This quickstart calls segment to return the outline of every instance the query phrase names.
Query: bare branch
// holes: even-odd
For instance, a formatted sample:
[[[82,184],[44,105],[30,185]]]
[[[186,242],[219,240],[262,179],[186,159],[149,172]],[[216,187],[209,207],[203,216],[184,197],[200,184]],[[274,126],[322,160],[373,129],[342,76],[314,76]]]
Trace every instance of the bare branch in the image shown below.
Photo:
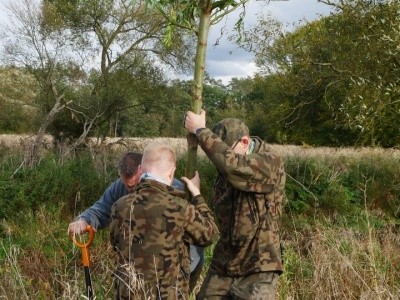
[[[343,10],[344,8],[344,1],[342,0],[335,1],[327,0],[318,0],[319,3],[324,3],[324,4],[332,6],[338,8],[338,9]]]

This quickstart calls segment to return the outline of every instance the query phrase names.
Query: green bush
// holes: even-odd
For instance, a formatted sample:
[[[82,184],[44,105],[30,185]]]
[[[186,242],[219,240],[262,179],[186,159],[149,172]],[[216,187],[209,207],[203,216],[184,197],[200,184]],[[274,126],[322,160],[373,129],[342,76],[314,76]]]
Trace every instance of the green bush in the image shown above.
[[[352,215],[355,211],[366,208],[381,210],[393,217],[399,217],[400,209],[400,173],[399,164],[391,158],[383,156],[373,156],[371,157],[305,157],[289,157],[285,159],[287,178],[286,192],[288,200],[286,209],[295,213],[314,213],[315,209],[330,214]]]
[[[318,157],[285,157],[284,161],[287,175],[286,191],[287,199],[285,206],[287,212],[313,216],[316,212],[328,215],[338,215],[350,217],[357,211],[367,208],[373,210],[380,210],[393,217],[400,217],[400,174],[399,165],[394,159],[382,157],[359,158],[339,157],[334,158]],[[44,156],[36,168],[22,168],[11,177],[21,162],[21,156],[8,154],[3,150],[0,157],[1,168],[0,173],[0,218],[10,218],[17,212],[38,208],[41,204],[64,205],[64,210],[69,214],[76,214],[91,205],[103,193],[105,188],[117,177],[116,162],[119,158],[119,154],[112,155],[108,154],[94,154],[84,151],[80,152],[73,158],[60,162],[56,154],[50,152]],[[216,169],[206,157],[199,157],[197,163],[201,178],[201,190],[207,201],[211,201],[214,182],[217,175]],[[176,176],[179,180],[185,173],[186,155],[178,158]]]
[[[60,205],[64,205],[68,213],[73,213],[84,209],[95,201],[104,191],[111,181],[117,177],[115,167],[109,167],[110,172],[98,172],[95,166],[93,157],[87,152],[73,159],[68,160],[61,164],[58,160],[55,155],[50,153],[45,156],[36,168],[22,168],[11,178],[12,172],[16,169],[16,165],[9,165],[5,168],[3,168],[0,177],[0,218],[10,218],[18,212],[29,210],[35,210],[43,204]]]

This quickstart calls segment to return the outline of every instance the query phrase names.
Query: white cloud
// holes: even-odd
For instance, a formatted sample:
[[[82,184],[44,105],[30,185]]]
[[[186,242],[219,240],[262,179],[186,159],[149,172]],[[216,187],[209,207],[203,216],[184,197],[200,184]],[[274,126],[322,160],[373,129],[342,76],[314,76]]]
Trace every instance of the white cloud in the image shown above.
[[[221,80],[224,84],[228,84],[232,78],[242,78],[251,77],[256,73],[257,68],[254,62],[247,60],[233,59],[235,60],[207,60],[206,67],[208,73],[214,78],[218,80]]]
[[[232,32],[240,10],[228,15],[227,19],[211,27],[208,42],[206,70],[209,75],[217,79],[221,79],[226,84],[234,77],[240,78],[254,75],[257,69],[254,63],[252,54],[240,49],[232,42],[227,39],[227,33]],[[329,14],[332,10],[331,6],[317,2],[317,0],[300,0],[278,1],[270,1],[268,4],[264,1],[251,0],[246,8],[245,28],[248,28],[256,23],[257,15],[263,15],[270,13],[281,22],[289,29],[299,25],[300,22],[306,20],[310,21]],[[218,39],[218,45],[213,46]],[[221,38],[221,29],[224,33]]]

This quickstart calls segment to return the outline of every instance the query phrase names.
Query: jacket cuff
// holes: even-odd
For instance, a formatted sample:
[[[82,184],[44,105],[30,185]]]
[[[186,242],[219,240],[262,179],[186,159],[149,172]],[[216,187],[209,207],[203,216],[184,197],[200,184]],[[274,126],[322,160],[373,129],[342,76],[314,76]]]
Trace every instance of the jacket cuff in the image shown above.
[[[203,127],[201,128],[196,129],[195,134],[197,136],[200,134],[203,129],[206,129]]]
[[[191,198],[190,203],[194,205],[198,205],[205,202],[203,196],[200,194],[196,196]]]

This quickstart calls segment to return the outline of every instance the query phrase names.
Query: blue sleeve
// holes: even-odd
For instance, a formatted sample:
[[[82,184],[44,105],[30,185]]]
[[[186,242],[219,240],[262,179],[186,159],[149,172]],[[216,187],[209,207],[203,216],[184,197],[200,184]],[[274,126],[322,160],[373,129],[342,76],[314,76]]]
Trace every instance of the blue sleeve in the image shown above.
[[[96,229],[103,229],[109,224],[110,220],[111,207],[118,199],[128,194],[128,192],[121,180],[122,179],[117,179],[107,188],[102,196],[90,207],[77,217],[84,220],[89,224]]]
[[[185,185],[180,181],[178,179],[174,178],[172,184],[173,187],[182,191],[185,189]]]

